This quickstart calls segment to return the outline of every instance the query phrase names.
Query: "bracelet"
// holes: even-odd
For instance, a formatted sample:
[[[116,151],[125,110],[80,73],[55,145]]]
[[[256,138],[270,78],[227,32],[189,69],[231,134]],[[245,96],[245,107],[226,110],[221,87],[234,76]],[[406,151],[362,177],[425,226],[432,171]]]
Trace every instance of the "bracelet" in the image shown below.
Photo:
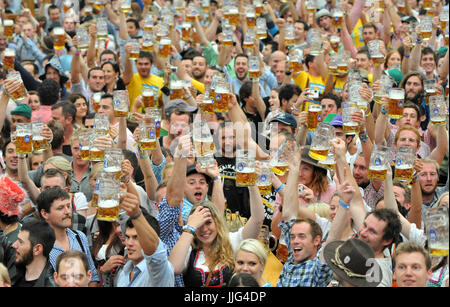
[[[346,204],[340,200],[338,201],[340,202],[338,202],[340,206],[341,206],[346,209],[349,209],[350,207],[350,205]]]
[[[214,181],[221,180],[221,176],[219,175],[215,177],[212,179]]]
[[[389,112],[382,106],[380,110],[380,112],[384,115],[385,115]]]
[[[193,236],[196,232],[196,229],[193,227],[189,225],[186,225],[182,227],[182,232],[187,232],[192,234]]]
[[[136,216],[132,217],[130,217],[131,220],[135,220],[139,218],[142,214],[142,210],[140,210],[138,214]]]
[[[276,194],[277,193],[282,189],[283,189],[285,184],[281,184],[274,192]]]
[[[408,59],[410,58],[410,55],[406,55],[405,53],[404,57]]]

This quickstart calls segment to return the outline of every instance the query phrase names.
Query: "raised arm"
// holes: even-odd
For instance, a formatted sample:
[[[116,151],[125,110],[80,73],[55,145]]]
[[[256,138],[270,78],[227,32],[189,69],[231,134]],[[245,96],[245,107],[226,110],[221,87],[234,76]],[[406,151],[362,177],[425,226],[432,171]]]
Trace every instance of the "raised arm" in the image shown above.
[[[300,157],[301,149],[297,149],[292,157],[289,162],[289,171],[284,193],[283,202],[282,217],[284,221],[288,221],[292,219],[297,219],[299,210],[298,189],[299,179]]]
[[[258,236],[264,220],[264,205],[258,188],[255,184],[254,186],[248,186],[249,191],[250,213],[251,213],[250,217],[244,227],[242,233],[243,239],[254,238],[255,240]]]
[[[448,135],[447,131],[446,126],[437,126],[435,132],[436,130],[437,135],[436,140],[436,146],[431,153],[430,152],[429,158],[434,160],[441,164],[447,151],[448,151]]]
[[[168,182],[167,189],[166,197],[168,205],[174,207],[179,206],[183,199],[184,193],[184,187],[186,184],[186,175],[187,163],[186,158],[190,152],[192,146],[189,133],[178,138],[179,142],[177,146],[174,158],[173,176],[171,176]]]
[[[133,225],[136,230],[139,242],[143,250],[146,255],[152,255],[156,250],[159,244],[159,238],[157,234],[151,225],[147,221],[142,212],[140,208],[140,201],[138,196],[133,193],[127,192],[121,199],[120,206],[132,220]]]

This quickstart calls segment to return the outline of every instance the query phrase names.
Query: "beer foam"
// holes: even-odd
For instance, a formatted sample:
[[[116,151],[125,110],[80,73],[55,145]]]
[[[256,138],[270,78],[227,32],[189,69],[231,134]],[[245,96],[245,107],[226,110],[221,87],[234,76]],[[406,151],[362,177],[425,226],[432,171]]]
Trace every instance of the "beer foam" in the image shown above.
[[[114,173],[122,170],[121,169],[121,168],[117,166],[111,166],[109,167],[105,167],[104,170],[106,172]]]
[[[119,201],[117,200],[107,199],[109,200],[105,200],[99,201],[98,206],[98,207],[105,208],[111,208],[119,206]]]

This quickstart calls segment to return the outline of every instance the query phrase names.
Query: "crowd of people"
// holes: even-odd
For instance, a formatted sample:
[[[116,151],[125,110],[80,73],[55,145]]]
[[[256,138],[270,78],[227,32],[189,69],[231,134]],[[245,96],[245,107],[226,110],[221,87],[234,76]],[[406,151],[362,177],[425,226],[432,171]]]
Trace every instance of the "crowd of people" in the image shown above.
[[[2,0],[0,4],[2,22],[0,26],[0,165],[0,286],[35,287],[448,287],[448,201],[449,4],[447,0],[34,0]],[[397,173],[403,164],[398,158],[404,153],[412,154],[411,173],[399,179]],[[119,166],[112,174],[111,165]]]

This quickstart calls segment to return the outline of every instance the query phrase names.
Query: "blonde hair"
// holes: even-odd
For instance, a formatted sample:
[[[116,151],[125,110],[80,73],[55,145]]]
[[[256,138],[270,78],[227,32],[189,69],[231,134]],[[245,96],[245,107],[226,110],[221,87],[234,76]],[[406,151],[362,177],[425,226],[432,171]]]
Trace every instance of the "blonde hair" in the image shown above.
[[[214,257],[209,265],[209,268],[212,273],[218,264],[226,265],[232,270],[234,270],[234,259],[233,250],[228,234],[229,234],[227,226],[224,218],[222,214],[219,214],[215,204],[210,201],[203,201],[193,206],[190,213],[191,215],[197,207],[200,206],[208,208],[210,211],[217,230],[217,235],[212,244],[210,250],[210,254]],[[192,249],[202,250],[202,244],[195,235],[192,245]]]
[[[174,164],[174,162],[168,162],[170,163],[166,163],[162,170],[162,180],[168,179],[167,176],[168,170],[172,168],[173,168]]]
[[[11,280],[7,269],[1,262],[0,264],[0,278],[3,282],[5,284],[11,285]]]
[[[48,164],[52,164],[57,170],[67,175],[66,180],[66,186],[69,187],[71,186],[71,182],[72,170],[71,163],[65,158],[61,156],[52,156],[44,162],[43,163],[44,166]]]
[[[260,262],[263,266],[265,266],[267,259],[267,253],[262,243],[255,239],[253,239],[249,238],[251,239],[246,239],[242,241],[238,247],[235,252],[235,259],[239,251],[243,251],[251,253],[257,256]]]
[[[443,193],[442,193],[440,197],[438,199],[436,203],[438,207],[439,206],[441,205],[440,203],[443,199],[444,197],[449,196],[449,192],[447,191]]]
[[[317,214],[321,217],[326,218],[329,220],[330,220],[329,209],[330,211],[330,205],[326,203],[322,202],[314,202],[316,203],[312,203],[307,206],[308,209]]]
[[[396,144],[397,144],[401,132],[407,130],[412,131],[416,136],[416,141],[417,149],[418,149],[420,145],[421,137],[419,131],[414,127],[410,125],[404,125],[398,129],[395,135],[394,142]]]
[[[89,174],[89,179],[97,178],[97,177],[100,173],[100,172],[104,170],[104,164],[100,162],[95,164],[91,167],[90,176]]]

